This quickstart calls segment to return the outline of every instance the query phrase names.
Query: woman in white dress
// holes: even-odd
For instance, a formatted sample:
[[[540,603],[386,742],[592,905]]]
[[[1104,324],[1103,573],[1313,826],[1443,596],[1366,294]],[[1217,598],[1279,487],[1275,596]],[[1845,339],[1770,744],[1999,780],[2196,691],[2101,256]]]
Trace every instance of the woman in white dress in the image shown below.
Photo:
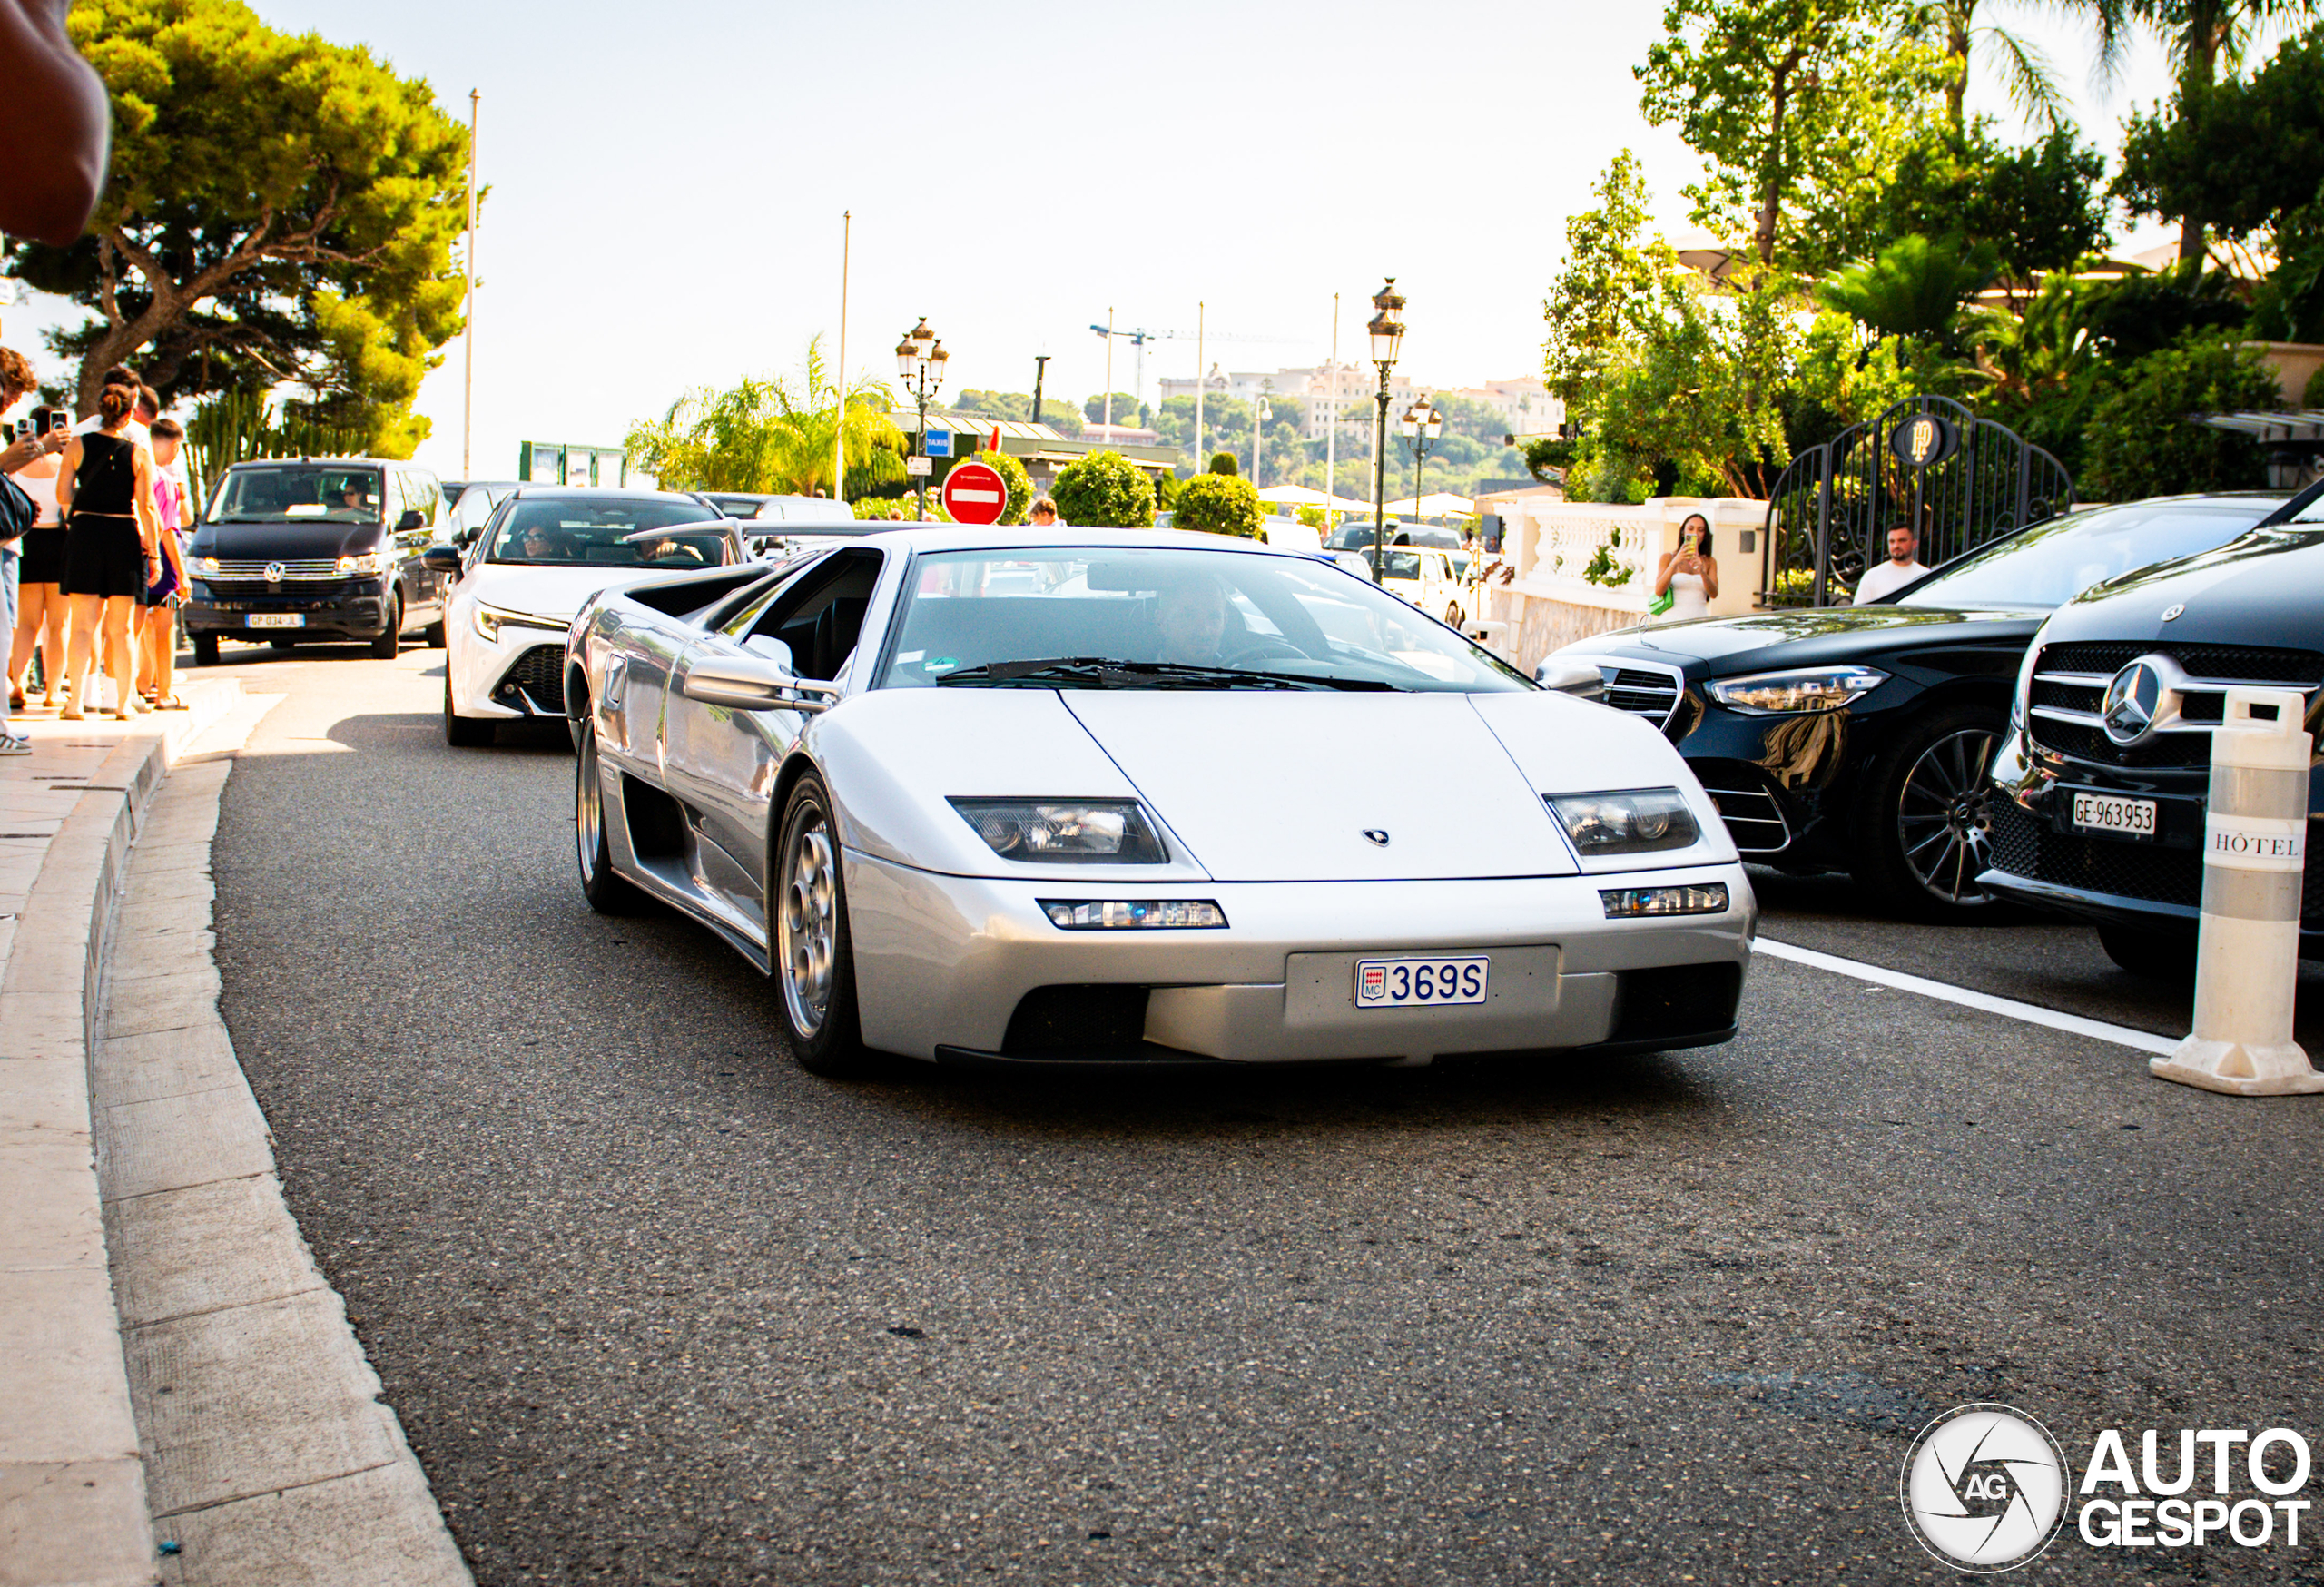
[[[1710,550],[1711,534],[1707,519],[1700,514],[1690,515],[1681,523],[1679,548],[1661,557],[1653,593],[1658,598],[1669,591],[1675,601],[1667,617],[1672,621],[1708,616],[1708,602],[1718,594],[1718,567]]]

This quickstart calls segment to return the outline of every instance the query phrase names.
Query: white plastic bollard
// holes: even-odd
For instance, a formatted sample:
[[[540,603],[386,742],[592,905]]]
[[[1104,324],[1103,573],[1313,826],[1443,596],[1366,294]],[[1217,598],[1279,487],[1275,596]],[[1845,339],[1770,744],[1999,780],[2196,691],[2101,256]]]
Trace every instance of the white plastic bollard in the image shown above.
[[[2193,1031],[2170,1056],[2152,1059],[2150,1071],[2158,1077],[2223,1093],[2255,1096],[2324,1092],[2324,1080],[2293,1037],[2312,740],[2301,724],[2305,698],[2296,691],[2232,687],[2226,692],[2222,725],[2212,733],[2212,766],[2208,803]]]

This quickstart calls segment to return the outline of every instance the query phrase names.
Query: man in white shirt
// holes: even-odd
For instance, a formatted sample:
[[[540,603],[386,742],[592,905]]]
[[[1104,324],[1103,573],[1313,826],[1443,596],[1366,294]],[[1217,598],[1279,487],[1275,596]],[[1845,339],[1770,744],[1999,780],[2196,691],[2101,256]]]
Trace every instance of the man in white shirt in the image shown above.
[[[1875,602],[1924,576],[1930,570],[1917,560],[1917,535],[1912,527],[1899,524],[1889,530],[1887,537],[1888,560],[1867,570],[1857,584],[1852,604],[1862,605]]]

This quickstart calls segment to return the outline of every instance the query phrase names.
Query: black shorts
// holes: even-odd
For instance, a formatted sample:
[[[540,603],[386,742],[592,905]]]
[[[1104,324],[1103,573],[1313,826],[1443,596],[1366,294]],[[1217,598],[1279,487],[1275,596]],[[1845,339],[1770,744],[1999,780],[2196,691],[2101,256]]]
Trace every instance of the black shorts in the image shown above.
[[[52,525],[34,528],[22,537],[16,544],[20,554],[19,586],[59,584],[62,580],[67,535],[61,527]]]
[[[136,519],[124,516],[85,514],[77,516],[67,529],[64,573],[60,586],[66,595],[143,599],[147,587],[145,557]]]

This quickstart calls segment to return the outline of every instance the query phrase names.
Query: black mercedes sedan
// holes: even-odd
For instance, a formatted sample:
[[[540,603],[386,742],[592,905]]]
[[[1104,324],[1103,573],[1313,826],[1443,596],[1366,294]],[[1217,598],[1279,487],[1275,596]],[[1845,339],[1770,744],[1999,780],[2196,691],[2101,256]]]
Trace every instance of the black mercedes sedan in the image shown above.
[[[2053,609],[2102,581],[2226,545],[2284,505],[2285,492],[2160,498],[2075,512],[2025,528],[1951,561],[1880,601],[1863,606],[1789,609],[1651,625],[1585,639],[1553,655],[1537,676],[1659,722],[1698,773],[1746,860],[1795,872],[1847,871],[1887,906],[1923,918],[1962,917],[1989,902],[1991,766],[2009,723],[2011,691],[2030,640]]]
[[[2273,685],[2308,694],[2305,726],[2315,734],[2324,723],[2324,483],[2308,488],[2257,529],[2206,553],[2105,583],[2059,606],[2030,644],[2014,695],[2010,730],[1993,764],[1989,868],[1980,879],[1991,892],[2094,921],[2109,957],[2137,974],[2184,976],[2193,971],[2212,738],[2230,685]],[[2301,912],[2301,956],[2324,960],[2324,864],[2309,846]],[[2324,781],[2310,774],[2309,822],[2324,819]]]

